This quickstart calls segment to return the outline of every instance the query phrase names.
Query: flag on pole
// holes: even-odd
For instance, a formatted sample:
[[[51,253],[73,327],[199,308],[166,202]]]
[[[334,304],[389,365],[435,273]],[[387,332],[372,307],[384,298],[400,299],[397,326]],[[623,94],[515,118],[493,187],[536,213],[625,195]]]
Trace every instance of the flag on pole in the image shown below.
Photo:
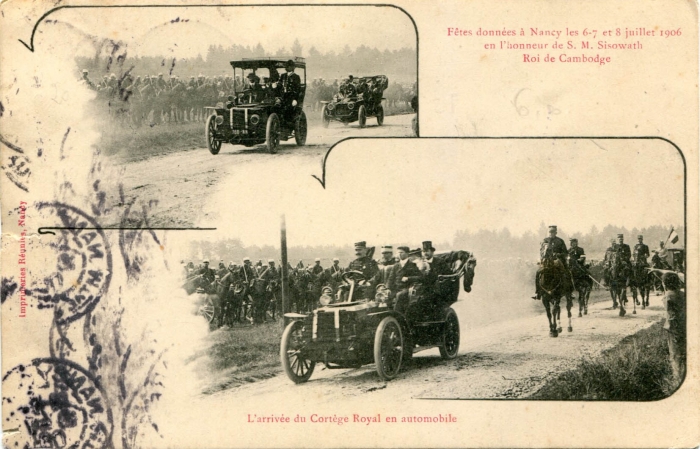
[[[667,239],[667,241],[669,241],[674,244],[678,242],[679,238],[679,237],[675,230],[672,228],[670,233]]]

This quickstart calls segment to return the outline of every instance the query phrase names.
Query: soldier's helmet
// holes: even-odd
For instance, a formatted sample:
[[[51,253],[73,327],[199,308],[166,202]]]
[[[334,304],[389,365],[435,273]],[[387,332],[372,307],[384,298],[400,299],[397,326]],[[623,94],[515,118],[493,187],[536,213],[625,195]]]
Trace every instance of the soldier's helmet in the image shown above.
[[[88,75],[89,73],[87,69],[83,69],[82,72],[83,75]]]

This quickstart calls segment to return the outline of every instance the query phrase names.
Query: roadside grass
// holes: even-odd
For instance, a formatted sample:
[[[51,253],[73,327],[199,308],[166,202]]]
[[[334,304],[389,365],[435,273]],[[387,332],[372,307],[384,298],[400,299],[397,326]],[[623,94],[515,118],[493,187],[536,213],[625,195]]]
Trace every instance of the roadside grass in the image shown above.
[[[673,383],[665,331],[659,322],[635,334],[622,339],[618,345],[604,352],[601,357],[593,360],[583,359],[578,367],[562,374],[550,381],[527,399],[552,400],[605,400],[628,401],[650,401],[662,399],[672,394],[676,388]]]
[[[103,127],[99,145],[103,154],[117,158],[122,161],[127,162],[137,161],[172,152],[205,147],[204,124],[199,122],[185,122],[152,126],[131,127],[114,124]]]
[[[276,376],[282,369],[279,357],[280,344],[282,332],[281,321],[267,322],[261,325],[252,326],[248,324],[236,325],[232,328],[225,327],[211,333],[209,337],[210,343],[207,353],[209,362],[206,368],[212,379],[204,389],[203,394],[209,394]]]

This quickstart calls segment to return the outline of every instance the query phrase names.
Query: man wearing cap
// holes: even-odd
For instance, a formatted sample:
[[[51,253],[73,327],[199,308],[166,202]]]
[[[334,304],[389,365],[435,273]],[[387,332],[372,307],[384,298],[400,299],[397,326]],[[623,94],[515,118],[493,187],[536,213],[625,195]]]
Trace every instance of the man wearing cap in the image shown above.
[[[394,306],[394,310],[406,314],[409,303],[409,289],[416,284],[420,282],[424,279],[424,274],[414,262],[410,260],[409,255],[416,257],[420,255],[420,250],[411,251],[407,246],[398,246],[399,261],[395,264],[394,271],[395,287],[397,291],[396,296],[396,302]]]
[[[324,282],[331,286],[331,288],[335,291],[340,283],[342,282],[342,275],[344,271],[342,267],[340,267],[338,258],[334,258],[333,263],[325,272],[324,278]]]
[[[396,293],[395,282],[395,266],[398,261],[393,255],[393,250],[392,246],[382,246],[382,259],[378,261],[378,271],[374,278],[373,283],[375,285],[384,284],[390,291],[390,298],[393,299]]]
[[[203,262],[203,267],[200,269],[198,274],[202,276],[202,282],[208,285],[214,282],[216,274],[214,270],[209,267],[209,260],[204,259]]]
[[[578,246],[578,240],[575,238],[570,238],[570,247],[568,251],[568,258],[569,266],[572,267],[580,265],[580,259],[583,255],[585,261],[585,252],[583,248]]]
[[[83,82],[86,86],[92,90],[97,90],[97,86],[90,80],[88,76],[89,74],[88,70],[84,69],[83,71],[82,69],[82,75],[81,82]]]
[[[291,113],[298,104],[299,96],[301,89],[301,80],[298,74],[294,73],[295,67],[295,62],[292,60],[288,60],[285,65],[286,74],[285,72],[280,77],[278,89],[281,99],[281,103],[286,115],[291,115]]]
[[[227,273],[227,269],[225,265],[223,260],[220,260],[216,274],[218,274],[222,279]]]
[[[358,271],[362,272],[363,276],[366,281],[370,281],[377,273],[379,269],[376,261],[372,259],[372,256],[374,251],[374,247],[368,248],[365,241],[355,243],[355,253],[356,259],[349,264],[347,271]]]
[[[617,243],[616,252],[620,257],[622,261],[629,265],[631,264],[631,251],[630,246],[624,243],[624,238],[623,234],[617,234]]]
[[[650,255],[649,247],[643,243],[643,235],[638,235],[638,243],[634,247],[634,251],[633,255],[634,259],[636,265],[648,266],[648,262],[647,260]]]
[[[260,314],[261,314],[260,320],[265,321],[266,317],[265,312],[270,308],[274,320],[275,316],[276,301],[280,286],[280,275],[273,259],[268,259],[268,266],[261,272],[260,279],[266,284],[266,294],[262,305]]]
[[[561,238],[557,237],[557,226],[552,224],[549,228],[549,236],[545,238],[541,244],[540,251],[541,261],[543,265],[546,262],[559,262],[564,269],[567,269],[567,263],[566,259],[568,252],[565,243]],[[541,293],[538,280],[539,276],[544,267],[540,267],[537,272],[535,277],[536,293],[532,298],[535,299],[540,299]]]
[[[677,386],[682,381],[685,375],[686,363],[686,298],[685,293],[682,289],[680,279],[676,273],[663,273],[662,280],[665,291],[663,298],[663,302],[667,313],[664,328],[667,332],[670,359],[674,380]]]

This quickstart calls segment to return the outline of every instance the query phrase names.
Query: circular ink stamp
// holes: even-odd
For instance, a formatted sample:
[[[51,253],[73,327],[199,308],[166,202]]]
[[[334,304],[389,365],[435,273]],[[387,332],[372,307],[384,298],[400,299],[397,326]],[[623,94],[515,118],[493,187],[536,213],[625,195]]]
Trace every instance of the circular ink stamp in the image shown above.
[[[81,448],[85,447],[102,448],[111,446],[113,423],[111,412],[105,400],[105,396],[98,379],[73,362],[52,358],[34,359],[29,365],[19,365],[7,372],[2,379],[3,399],[3,429],[14,431],[4,436],[4,446],[10,448]]]
[[[42,276],[35,276],[35,267],[32,265],[32,295],[39,300],[38,308],[54,308],[54,320],[60,327],[79,319],[93,310],[108,290],[112,273],[112,256],[109,243],[102,229],[92,217],[75,207],[58,202],[42,203],[35,205],[40,216],[34,219],[45,231],[39,233],[48,234],[48,246],[54,249],[55,258],[48,260],[46,264],[48,271]],[[45,244],[46,239],[42,238],[40,243]]]

